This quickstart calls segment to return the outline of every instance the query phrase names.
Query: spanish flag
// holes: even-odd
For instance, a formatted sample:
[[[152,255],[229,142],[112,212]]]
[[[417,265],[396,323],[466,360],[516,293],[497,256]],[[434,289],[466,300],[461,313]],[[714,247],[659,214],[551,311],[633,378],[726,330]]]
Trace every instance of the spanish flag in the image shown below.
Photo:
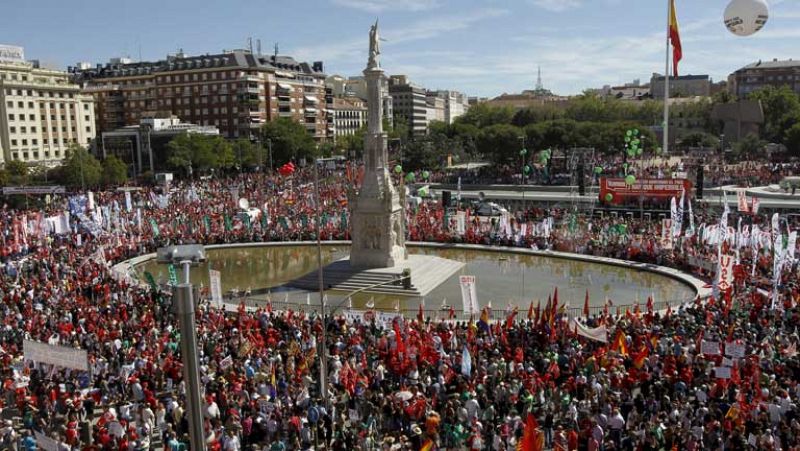
[[[678,77],[678,64],[682,57],[682,48],[675,5],[675,0],[670,0],[669,25],[669,39],[673,48],[673,73],[675,77]]]
[[[626,340],[626,337],[622,330],[618,330],[614,341],[612,345],[612,349],[613,349],[620,353],[621,355],[626,356],[628,355]]]
[[[434,442],[429,437],[424,443],[420,449],[420,451],[434,451]]]

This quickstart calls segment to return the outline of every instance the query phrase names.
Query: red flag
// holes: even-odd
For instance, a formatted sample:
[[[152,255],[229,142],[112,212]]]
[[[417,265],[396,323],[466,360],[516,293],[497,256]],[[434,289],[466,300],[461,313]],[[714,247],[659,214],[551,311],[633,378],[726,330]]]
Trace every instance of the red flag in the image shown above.
[[[418,314],[417,315],[417,319],[419,323],[423,323],[424,321],[424,316],[423,303],[420,303],[419,306]]]
[[[558,287],[555,287],[553,298],[552,312],[551,315],[552,318],[556,318],[555,317],[558,311]]]
[[[653,299],[652,296],[649,296],[647,300],[647,309],[648,313],[653,313],[654,309]]]
[[[529,321],[533,320],[534,316],[534,306],[532,300],[530,302],[527,318]]]
[[[529,412],[525,425],[522,438],[517,446],[517,451],[542,451],[544,447],[544,434],[539,428],[538,423],[532,414]]]
[[[589,315],[589,291],[587,288],[586,292],[583,312],[586,318],[588,319]]]

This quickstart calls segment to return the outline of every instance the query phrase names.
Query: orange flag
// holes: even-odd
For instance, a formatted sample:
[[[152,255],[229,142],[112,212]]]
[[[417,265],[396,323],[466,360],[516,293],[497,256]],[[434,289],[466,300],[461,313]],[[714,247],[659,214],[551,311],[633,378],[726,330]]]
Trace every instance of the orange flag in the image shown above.
[[[583,312],[586,318],[588,319],[589,315],[589,291],[587,288],[586,292]]]

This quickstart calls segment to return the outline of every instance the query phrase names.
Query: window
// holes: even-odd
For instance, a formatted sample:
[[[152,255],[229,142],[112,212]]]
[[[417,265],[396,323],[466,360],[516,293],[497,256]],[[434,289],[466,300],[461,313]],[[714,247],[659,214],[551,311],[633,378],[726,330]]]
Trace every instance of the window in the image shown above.
[[[19,109],[20,108],[24,108],[24,102],[20,101],[19,101],[17,105]]]
[[[7,107],[12,108],[13,108],[13,101],[7,101]]]
[[[38,151],[34,151],[33,153],[33,157],[34,159],[38,159],[39,157],[39,153]]]
[[[18,141],[16,139],[12,139],[11,141],[11,145],[13,146],[17,146],[18,145]]]
[[[33,121],[36,120],[35,114],[29,114],[29,120]]]
[[[15,116],[14,114],[10,114],[8,115],[9,121],[13,121],[15,120]]]
[[[90,126],[86,126],[85,129],[87,133],[90,133],[91,132],[91,128]]]
[[[25,126],[21,126],[20,128],[20,132],[23,133],[27,133],[27,127]]]
[[[12,126],[11,128],[10,126],[10,133],[16,133],[16,127]]]
[[[28,144],[28,140],[26,139],[22,139],[21,141],[23,146],[27,146]]]
[[[24,160],[28,160],[29,158],[29,153],[27,152],[23,152],[23,158]]]
[[[88,109],[88,104],[84,104],[83,106],[85,111],[88,111],[89,107]]]
[[[19,160],[19,154],[15,152],[14,154],[13,152],[13,156],[12,154],[14,160]]]
[[[50,158],[50,153],[49,151],[45,151],[44,154],[45,158]]]
[[[28,108],[29,108],[33,109],[34,107],[34,103],[32,102],[28,102]]]
[[[36,133],[37,131],[36,127],[35,126],[31,126],[31,133]]]
[[[60,156],[60,152],[61,151],[57,150],[55,152],[54,150],[54,155],[56,158]],[[66,156],[66,153],[65,154]]]

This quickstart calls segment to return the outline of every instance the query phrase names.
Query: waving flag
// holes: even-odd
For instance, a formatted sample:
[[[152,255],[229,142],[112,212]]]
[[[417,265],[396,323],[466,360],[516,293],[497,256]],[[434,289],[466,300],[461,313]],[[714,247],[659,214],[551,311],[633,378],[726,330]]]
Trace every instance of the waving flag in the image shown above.
[[[538,423],[532,414],[529,413],[524,427],[523,436],[517,446],[517,451],[542,451],[544,448],[544,434],[539,428]]]
[[[682,57],[682,48],[675,5],[675,0],[670,0],[669,25],[669,37],[673,50],[673,72],[675,77],[678,77],[678,64]]]
[[[466,344],[463,349],[462,355],[461,370],[461,374],[468,378],[471,377],[472,362],[470,354]]]

